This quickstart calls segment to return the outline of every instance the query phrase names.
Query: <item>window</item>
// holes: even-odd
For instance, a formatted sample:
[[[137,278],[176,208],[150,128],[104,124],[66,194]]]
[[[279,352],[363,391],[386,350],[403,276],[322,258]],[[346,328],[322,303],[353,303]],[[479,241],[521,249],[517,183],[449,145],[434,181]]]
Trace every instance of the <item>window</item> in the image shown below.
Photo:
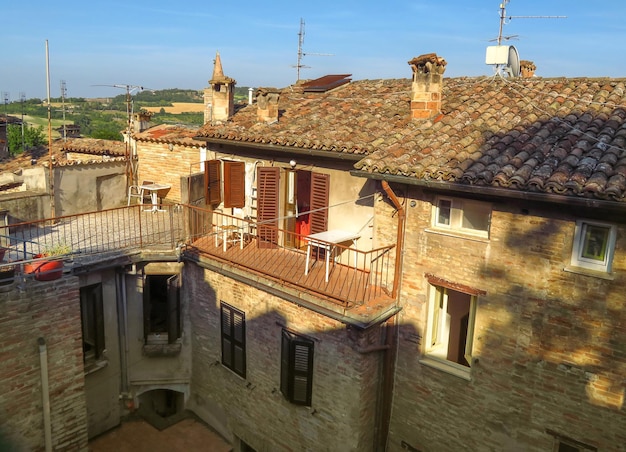
[[[242,208],[245,204],[245,163],[238,161],[231,161],[209,160],[204,162],[205,194],[206,204],[217,205],[222,202],[222,162],[223,164],[223,199],[225,208]]]
[[[616,237],[616,227],[610,224],[591,221],[580,220],[576,222],[576,227],[571,260],[571,265],[597,271],[606,272],[610,272],[612,261]]]
[[[144,333],[147,344],[161,344],[174,343],[181,335],[181,315],[179,281],[179,275],[146,275],[144,285]]]
[[[311,407],[312,391],[313,356],[314,344],[311,340],[282,329],[281,357],[281,374],[280,389],[284,396],[292,403]]]
[[[574,439],[565,436],[561,434],[550,429],[547,429],[546,432],[554,437],[554,443],[553,452],[596,452],[597,448],[594,446],[580,442]]]
[[[476,297],[471,295],[448,288],[432,285],[427,331],[426,355],[443,362],[455,369],[468,372],[472,361],[472,347],[476,305]]]
[[[485,202],[438,197],[434,210],[433,221],[434,227],[457,231],[467,233],[484,237],[488,237],[491,213],[491,206]]]
[[[222,358],[222,364],[244,378],[246,377],[245,333],[245,313],[234,308],[224,303],[221,303],[221,336]]]
[[[80,288],[80,301],[83,350],[83,362],[95,361],[101,358],[105,348],[104,321],[103,309],[102,288],[102,284],[96,284]]]

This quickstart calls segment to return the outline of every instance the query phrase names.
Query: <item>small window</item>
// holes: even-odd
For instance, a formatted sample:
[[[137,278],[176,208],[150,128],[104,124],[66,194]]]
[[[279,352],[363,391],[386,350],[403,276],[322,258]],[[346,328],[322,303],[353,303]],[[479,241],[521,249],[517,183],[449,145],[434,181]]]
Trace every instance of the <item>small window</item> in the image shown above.
[[[105,348],[104,319],[103,310],[102,287],[101,283],[80,288],[80,298],[81,320],[83,343],[83,360],[85,363],[95,361],[101,358]]]
[[[246,377],[245,327],[245,313],[236,309],[222,302],[221,307],[221,335],[222,357],[222,364],[244,378]]]
[[[597,271],[606,272],[610,272],[614,250],[616,237],[616,227],[610,224],[591,221],[580,220],[576,222],[576,227],[571,260],[571,265]]]
[[[483,237],[488,237],[491,213],[491,208],[489,204],[483,202],[448,198],[438,198],[434,211],[433,227],[442,228],[475,235]]]
[[[583,443],[572,438],[567,437],[559,433],[549,429],[547,429],[546,432],[554,437],[554,443],[553,452],[597,452],[597,448],[591,445]]]
[[[432,286],[427,332],[426,355],[448,363],[458,369],[464,369],[468,371],[472,361],[472,349],[476,304],[476,297],[447,288]]]
[[[179,280],[179,275],[146,275],[144,285],[144,331],[146,344],[163,344],[174,343],[177,339],[181,337],[181,316]]]
[[[282,393],[290,402],[300,405],[311,406],[312,391],[313,358],[314,344],[311,340],[282,329],[281,357],[281,377],[280,388]]]

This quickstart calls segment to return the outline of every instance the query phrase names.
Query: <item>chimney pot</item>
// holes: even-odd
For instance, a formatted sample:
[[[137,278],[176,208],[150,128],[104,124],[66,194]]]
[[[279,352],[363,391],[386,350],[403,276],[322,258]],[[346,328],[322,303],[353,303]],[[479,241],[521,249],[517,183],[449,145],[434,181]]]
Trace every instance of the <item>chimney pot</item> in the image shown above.
[[[536,66],[532,61],[526,60],[521,60],[520,63],[520,67],[522,78],[530,78],[534,76],[536,68]]]
[[[278,121],[279,112],[278,109],[278,103],[280,95],[280,91],[274,88],[259,88],[256,93],[257,109],[257,117],[259,121],[269,123]]]

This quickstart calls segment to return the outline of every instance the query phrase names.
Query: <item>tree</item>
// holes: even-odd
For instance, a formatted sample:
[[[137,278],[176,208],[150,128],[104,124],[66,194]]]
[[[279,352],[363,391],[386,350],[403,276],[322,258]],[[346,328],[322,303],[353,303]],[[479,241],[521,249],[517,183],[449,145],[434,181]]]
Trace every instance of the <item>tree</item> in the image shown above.
[[[16,155],[22,152],[27,148],[37,147],[45,143],[46,139],[44,134],[43,125],[36,128],[28,125],[29,124],[24,124],[24,140],[23,138],[24,148],[22,146],[22,125],[8,125],[7,134],[8,147],[10,155]]]

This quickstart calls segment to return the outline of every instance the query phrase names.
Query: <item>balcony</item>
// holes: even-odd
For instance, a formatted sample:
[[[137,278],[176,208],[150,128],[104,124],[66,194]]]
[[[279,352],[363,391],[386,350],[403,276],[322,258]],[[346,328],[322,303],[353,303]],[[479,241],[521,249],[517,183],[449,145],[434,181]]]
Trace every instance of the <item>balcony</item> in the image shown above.
[[[39,261],[41,254],[51,247],[62,245],[69,247],[69,254],[53,258],[65,262],[66,271],[79,271],[80,267],[98,261],[126,256],[135,253],[153,253],[167,255],[171,258],[209,262],[224,268],[246,273],[278,283],[284,287],[307,293],[313,297],[346,309],[358,308],[370,305],[389,306],[393,303],[390,295],[393,282],[393,262],[389,259],[394,245],[363,251],[356,247],[320,241],[309,247],[308,237],[277,228],[271,224],[260,224],[248,219],[234,217],[218,212],[186,205],[164,206],[165,211],[151,212],[140,205],[0,227],[0,241],[6,250],[4,260],[0,264],[0,270],[14,267],[24,282],[30,275],[22,273],[25,264]],[[307,271],[307,248],[310,252]]]

